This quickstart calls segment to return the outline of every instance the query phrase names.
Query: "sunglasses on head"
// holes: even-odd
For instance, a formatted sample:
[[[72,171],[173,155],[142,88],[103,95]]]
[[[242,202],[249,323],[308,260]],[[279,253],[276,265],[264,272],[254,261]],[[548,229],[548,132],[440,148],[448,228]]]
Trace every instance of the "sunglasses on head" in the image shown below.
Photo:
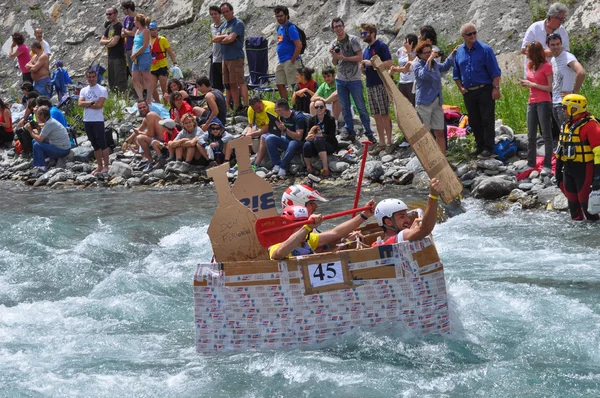
[[[477,35],[477,31],[472,31],[474,32],[464,33],[464,36],[470,37],[474,35]]]
[[[326,107],[324,106],[315,106],[314,108],[318,110],[319,109],[323,109]]]

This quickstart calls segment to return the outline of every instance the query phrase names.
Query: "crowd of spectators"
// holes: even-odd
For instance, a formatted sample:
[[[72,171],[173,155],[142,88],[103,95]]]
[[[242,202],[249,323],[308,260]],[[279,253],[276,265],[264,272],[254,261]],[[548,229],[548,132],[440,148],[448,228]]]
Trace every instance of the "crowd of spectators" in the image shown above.
[[[476,144],[474,155],[482,159],[493,158],[494,141],[495,101],[500,98],[500,71],[493,48],[477,40],[476,26],[467,22],[459,31],[464,42],[446,55],[437,47],[437,33],[431,25],[422,26],[416,34],[406,34],[402,47],[396,50],[397,66],[388,46],[377,38],[377,25],[361,23],[358,37],[348,33],[342,18],[333,18],[330,24],[334,39],[329,50],[332,64],[321,69],[323,83],[319,85],[313,77],[315,71],[303,64],[304,32],[290,20],[289,9],[283,5],[273,8],[277,27],[275,82],[280,99],[276,103],[257,96],[249,97],[245,74],[245,24],[235,16],[233,6],[228,2],[209,7],[211,54],[209,73],[196,79],[196,94],[204,98],[204,104],[195,103],[180,79],[170,77],[169,61],[177,67],[175,52],[167,38],[159,34],[159,24],[137,11],[133,0],[121,2],[122,22],[117,7],[107,8],[105,29],[99,44],[106,48],[108,64],[108,90],[126,92],[130,75],[142,122],[124,142],[122,150],[132,149],[143,154],[139,168],[148,171],[172,160],[207,165],[236,161],[228,143],[231,135],[225,131],[226,116],[245,115],[249,124],[243,133],[254,139],[254,168],[259,167],[267,154],[273,165],[272,173],[284,177],[288,173],[291,160],[296,154],[302,154],[307,172],[330,176],[327,157],[338,150],[338,140],[356,140],[353,112],[357,111],[366,137],[374,144],[373,153],[395,150],[390,112],[390,98],[381,78],[370,61],[376,54],[390,74],[400,73],[399,90],[414,107],[421,120],[434,136],[441,152],[445,153],[447,142],[442,93],[442,74],[453,68],[452,77],[464,99]],[[561,100],[564,95],[578,92],[585,77],[583,67],[568,50],[568,34],[562,25],[567,15],[567,7],[556,2],[550,6],[545,20],[534,23],[526,32],[522,47],[526,57],[524,86],[530,89],[527,122],[529,133],[528,164],[534,168],[537,132],[540,127],[546,149],[544,170],[550,169],[553,147],[558,133],[551,128],[564,122]],[[65,70],[61,61],[56,61],[54,73],[50,74],[51,47],[43,38],[43,30],[38,28],[33,42],[28,46],[22,33],[13,33],[9,56],[17,59],[23,80],[25,114],[13,130],[9,107],[0,101],[0,142],[9,146],[14,137],[27,141],[28,122],[37,115],[36,106],[50,107],[44,102],[36,105],[36,97],[49,98],[56,87],[59,100],[65,92]],[[87,71],[88,86],[81,90],[78,103],[84,110],[85,131],[94,149],[98,166],[93,173],[107,173],[108,153],[105,136],[103,106],[109,92],[98,81],[97,71]],[[165,104],[169,109],[169,119],[164,119],[152,109],[153,102]],[[377,132],[375,136],[365,101],[364,90]],[[314,170],[313,159],[321,159],[321,170]],[[21,143],[27,155],[29,145]]]

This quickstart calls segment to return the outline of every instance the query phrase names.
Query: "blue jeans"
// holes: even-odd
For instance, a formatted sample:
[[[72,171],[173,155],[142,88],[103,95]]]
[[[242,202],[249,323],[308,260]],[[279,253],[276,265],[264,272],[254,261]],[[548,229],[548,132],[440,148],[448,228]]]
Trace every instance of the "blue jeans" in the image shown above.
[[[273,134],[268,134],[265,140],[267,151],[274,166],[279,164],[282,169],[287,169],[289,166],[295,154],[300,152],[303,146],[304,142],[300,141],[292,140],[285,136],[280,137]],[[279,150],[285,151],[283,159],[280,158]]]
[[[41,143],[33,139],[33,165],[36,167],[45,167],[45,158],[52,158],[57,159],[68,155],[71,149],[61,149],[48,143],[44,142]]]
[[[345,123],[345,128],[351,136],[355,135],[353,122],[352,121],[352,116],[350,96],[352,96],[355,105],[358,110],[361,121],[365,129],[365,135],[370,136],[374,136],[370,126],[370,119],[363,96],[363,87],[362,80],[350,81],[343,81],[336,79],[336,86],[339,102],[342,109],[342,113]]]
[[[34,82],[34,89],[37,91],[43,96],[51,97],[51,91],[52,89],[50,76],[45,78],[41,79]]]

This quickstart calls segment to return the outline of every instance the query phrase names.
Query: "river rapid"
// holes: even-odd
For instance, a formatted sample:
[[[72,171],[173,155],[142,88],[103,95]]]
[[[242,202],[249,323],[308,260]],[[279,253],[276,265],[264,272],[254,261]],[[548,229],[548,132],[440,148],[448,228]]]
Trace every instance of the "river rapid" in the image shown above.
[[[451,314],[451,334],[444,336],[401,338],[367,330],[319,349],[204,355],[195,353],[192,298],[192,282],[195,264],[211,260],[211,247],[206,231],[217,200],[212,188],[165,191],[92,190],[80,191],[31,190],[14,186],[2,186],[0,194],[0,397],[439,397],[600,397],[600,225],[570,222],[566,213],[512,209],[500,214],[488,214],[480,201],[465,200],[466,212],[436,226],[433,235],[445,268]],[[339,197],[339,190],[320,189],[324,195],[338,197],[320,208],[324,214],[352,207],[352,193]],[[386,187],[384,191],[364,191],[362,204],[372,195],[377,200],[392,196],[424,199],[426,194]]]

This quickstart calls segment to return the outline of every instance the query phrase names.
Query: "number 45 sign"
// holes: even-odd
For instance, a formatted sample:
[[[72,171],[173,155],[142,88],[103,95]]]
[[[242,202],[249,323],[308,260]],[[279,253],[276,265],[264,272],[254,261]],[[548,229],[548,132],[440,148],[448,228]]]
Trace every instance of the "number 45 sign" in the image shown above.
[[[344,283],[344,277],[342,269],[342,261],[334,261],[334,262],[311,264],[308,265],[308,274],[310,281],[310,286],[314,288],[334,284]]]

